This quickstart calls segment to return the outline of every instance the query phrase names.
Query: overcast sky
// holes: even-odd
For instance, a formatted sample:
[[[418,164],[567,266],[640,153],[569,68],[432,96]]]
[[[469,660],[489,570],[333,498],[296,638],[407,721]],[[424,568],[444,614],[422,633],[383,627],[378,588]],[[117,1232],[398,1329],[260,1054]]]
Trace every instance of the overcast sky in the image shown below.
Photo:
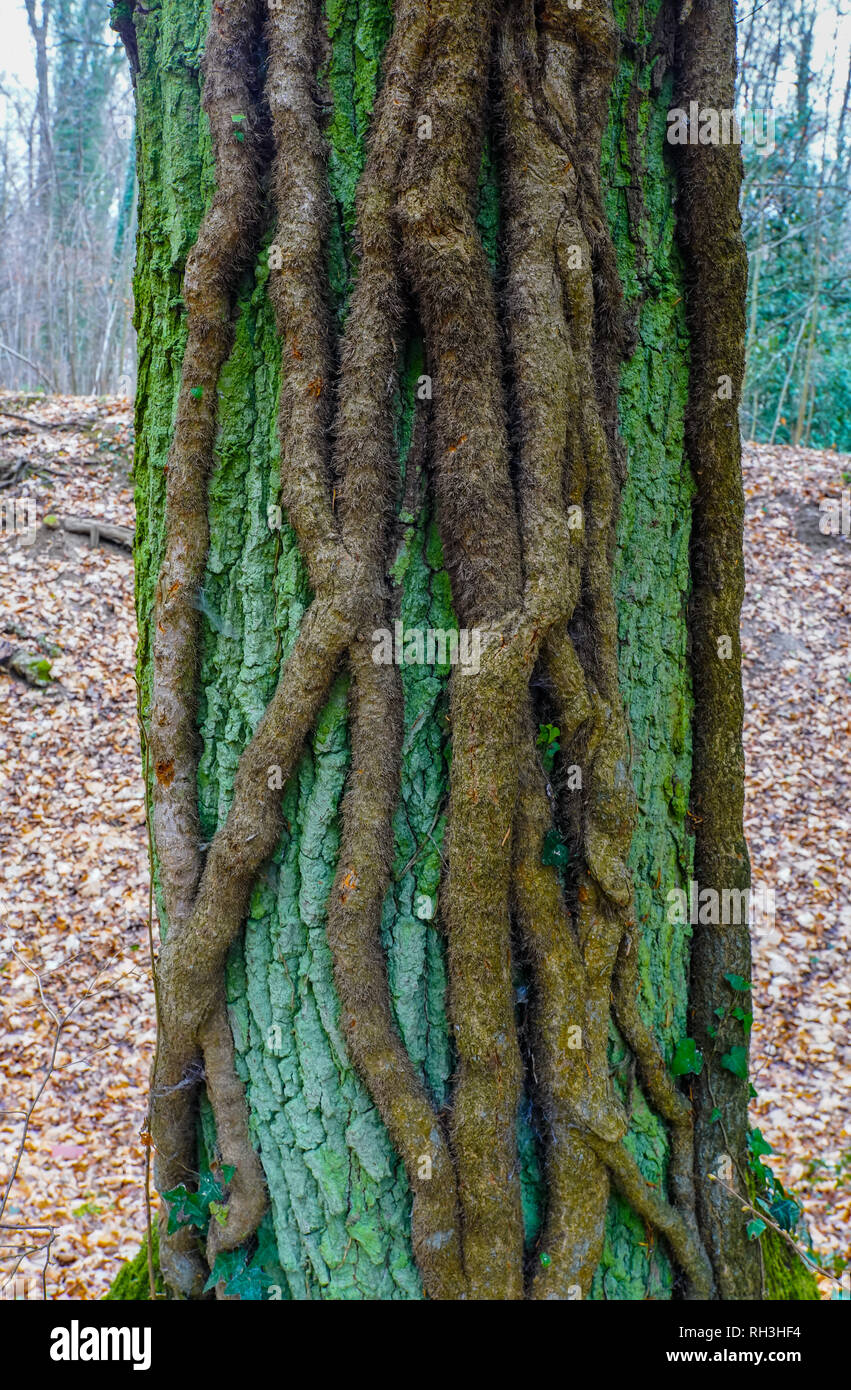
[[[4,0],[2,43],[0,50],[0,70],[8,77],[14,77],[24,86],[33,86],[35,81],[32,41],[29,29],[23,0]]]

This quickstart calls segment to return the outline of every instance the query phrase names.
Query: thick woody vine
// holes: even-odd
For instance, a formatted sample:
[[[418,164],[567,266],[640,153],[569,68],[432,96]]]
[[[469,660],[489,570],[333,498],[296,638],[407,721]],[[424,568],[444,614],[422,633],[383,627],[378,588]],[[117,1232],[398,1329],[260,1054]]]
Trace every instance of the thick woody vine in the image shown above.
[[[168,926],[158,960],[159,1039],[150,1104],[159,1192],[193,1184],[197,1095],[203,1083],[214,1113],[228,1203],[207,1237],[206,1263],[190,1230],[160,1231],[162,1272],[176,1293],[197,1297],[217,1254],[250,1238],[265,1210],[265,1186],[236,1072],[224,990],[224,960],[244,921],[256,877],[284,833],[279,784],[292,773],[338,670],[348,668],[352,769],[342,808],[342,841],[326,924],[347,1047],[405,1166],[413,1196],[412,1243],[426,1293],[435,1299],[584,1297],[601,1254],[610,1184],[667,1240],[689,1297],[713,1297],[716,1261],[695,1191],[693,1116],[637,1006],[637,943],[627,862],[635,817],[628,722],[619,688],[612,558],[623,461],[617,428],[617,379],[630,336],[600,190],[600,149],[619,49],[609,0],[485,3],[397,0],[357,203],[357,278],[339,341],[325,293],[329,191],[316,90],[320,6],[312,0],[235,0],[212,9],[203,74],[217,185],[184,276],[188,336],[167,478],[166,544],[157,588],[150,737],[157,864]],[[484,632],[480,672],[451,684],[452,754],[444,909],[456,1074],[449,1116],[437,1111],[394,1025],[379,926],[392,863],[391,819],[401,780],[402,687],[396,667],[373,664],[370,634],[390,621],[386,577],[399,482],[394,427],[400,348],[411,314],[420,326],[433,388],[422,430],[455,610],[461,625]],[[282,349],[279,421],[282,503],[306,564],[313,597],[275,693],[238,766],[228,819],[203,849],[197,807],[197,599],[208,551],[207,486],[213,463],[218,375],[230,351],[236,284],[259,252],[267,200],[273,206],[275,260],[269,283]],[[534,1008],[530,1047],[546,1147],[546,1215],[538,1250],[525,1259],[515,1125],[525,1069],[514,1013],[513,956],[530,970]],[[628,1121],[608,1078],[611,1010],[672,1141],[666,1196],[648,1184],[623,1143]],[[501,306],[474,219],[482,146],[489,123],[500,149],[505,271]],[[568,761],[582,768],[582,792],[552,792],[536,751],[531,678],[547,683]],[[541,855],[554,824],[579,852],[580,870],[563,881]],[[699,316],[710,271],[695,222],[694,293]],[[697,1],[681,27],[712,24],[718,0]],[[693,376],[694,400],[716,364],[710,347]],[[714,193],[735,210],[736,182],[724,172]],[[710,474],[713,444],[693,426]]]

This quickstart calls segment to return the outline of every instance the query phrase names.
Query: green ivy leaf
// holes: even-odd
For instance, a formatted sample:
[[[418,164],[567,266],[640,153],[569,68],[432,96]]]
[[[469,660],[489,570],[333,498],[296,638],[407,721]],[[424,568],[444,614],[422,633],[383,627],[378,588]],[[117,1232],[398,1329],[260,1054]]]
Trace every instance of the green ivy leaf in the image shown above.
[[[771,1204],[769,1211],[772,1217],[783,1230],[790,1232],[795,1228],[801,1210],[796,1203],[787,1196]]]
[[[168,1226],[168,1234],[175,1234],[181,1226],[190,1225],[202,1230],[206,1227],[209,1217],[209,1208],[207,1200],[201,1192],[191,1193],[183,1185],[162,1194],[163,1198],[169,1203]]]
[[[744,992],[752,989],[752,984],[741,976],[732,972],[726,972],[724,977],[734,991],[739,992]]]
[[[204,1289],[205,1292],[215,1287],[219,1280],[224,1280],[226,1296],[242,1301],[261,1301],[265,1296],[269,1285],[273,1282],[263,1270],[260,1249],[257,1250],[251,1260],[247,1262],[245,1248],[235,1250],[219,1252]]]
[[[199,1181],[199,1195],[208,1206],[213,1200],[221,1201],[225,1195],[216,1177],[211,1170],[204,1168],[201,1173]]]
[[[716,1106],[712,1111],[709,1118],[710,1123],[716,1122],[721,1119],[721,1110]]]
[[[227,1222],[227,1205],[221,1202],[216,1201],[212,1201],[209,1206],[210,1215],[216,1220],[219,1225],[225,1226]]]
[[[746,1038],[750,1036],[753,1022],[753,1013],[744,1011],[741,1007],[737,1007],[732,1010],[732,1016],[741,1022]]]
[[[558,727],[551,724],[541,724],[535,746],[542,748],[542,761],[547,772],[551,771],[556,753],[561,750],[558,740],[560,732]]]
[[[694,1039],[687,1037],[678,1043],[671,1065],[671,1071],[673,1075],[678,1076],[688,1074],[700,1074],[703,1064],[703,1055],[698,1048]]]
[[[560,839],[557,831],[552,827],[546,834],[544,838],[541,855],[541,861],[543,865],[564,867],[568,864],[570,857],[569,851]]]
[[[255,1258],[241,1270],[228,1282],[225,1292],[229,1297],[237,1298],[241,1301],[259,1301],[263,1300],[270,1282],[266,1277]]]
[[[722,1056],[721,1065],[733,1074],[743,1080],[747,1080],[747,1049],[742,1046],[735,1046]]]
[[[749,1167],[756,1179],[762,1190],[771,1193],[773,1181],[773,1174],[771,1169],[762,1164],[758,1157],[751,1156],[749,1163]]]
[[[227,1284],[240,1273],[245,1263],[246,1253],[243,1247],[235,1250],[221,1251],[217,1256],[204,1289],[204,1293],[215,1287],[219,1280],[224,1280]]]
[[[270,1223],[263,1221],[258,1229],[257,1236],[257,1250],[256,1257],[261,1266],[268,1267],[273,1267],[278,1264],[279,1256],[274,1230],[270,1228]]]
[[[750,1239],[758,1239],[767,1228],[766,1223],[759,1218],[756,1218],[747,1224],[746,1230],[747,1234]]]
[[[203,398],[203,387],[197,386],[190,389],[190,394],[194,399],[199,400]]]
[[[748,1136],[748,1145],[751,1153],[755,1156],[760,1157],[760,1156],[773,1153],[772,1147],[764,1138],[760,1129],[756,1128],[751,1130]]]

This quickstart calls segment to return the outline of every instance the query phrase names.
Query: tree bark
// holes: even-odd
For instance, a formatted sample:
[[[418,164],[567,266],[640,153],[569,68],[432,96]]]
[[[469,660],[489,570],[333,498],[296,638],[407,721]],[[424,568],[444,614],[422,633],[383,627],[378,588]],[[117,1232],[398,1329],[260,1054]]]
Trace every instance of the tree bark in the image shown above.
[[[150,1118],[161,1194],[218,1175],[222,1200],[201,1247],[195,1226],[159,1231],[162,1272],[176,1294],[197,1298],[211,1268],[218,1296],[313,1298],[759,1298],[761,1289],[740,1203],[711,1189],[720,1108],[739,1192],[746,1192],[747,1081],[724,1070],[705,1034],[729,969],[748,975],[747,933],[672,924],[670,890],[746,886],[738,621],[742,566],[738,423],[745,299],[737,150],[667,145],[670,106],[732,105],[733,23],[726,0],[697,0],[679,24],[673,5],[491,3],[261,0],[165,0],[131,15],[139,145],[136,563],[141,701],[150,755],[157,903],[164,934],[157,970],[160,1031]],[[376,631],[463,630],[482,634],[477,672],[441,660],[375,664]],[[670,1061],[690,1033],[705,1051],[705,1074],[677,1081]],[[733,396],[715,399],[718,375],[730,376]],[[707,236],[707,216],[723,229],[718,251]]]

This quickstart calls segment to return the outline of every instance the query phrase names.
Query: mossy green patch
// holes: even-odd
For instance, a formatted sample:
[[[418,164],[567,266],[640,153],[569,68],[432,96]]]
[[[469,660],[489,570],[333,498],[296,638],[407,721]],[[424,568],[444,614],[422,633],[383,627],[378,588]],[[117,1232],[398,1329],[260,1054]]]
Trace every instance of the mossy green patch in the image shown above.
[[[340,677],[283,798],[286,832],[254,891],[248,922],[228,964],[228,995],[240,1074],[246,1083],[253,1134],[263,1161],[285,1296],[296,1298],[419,1298],[422,1290],[409,1243],[409,1187],[373,1105],[350,1065],[340,1031],[324,917],[339,846],[339,801],[349,762],[344,677]],[[639,345],[621,375],[621,422],[631,455],[620,523],[615,577],[620,619],[621,677],[634,735],[634,774],[641,812],[630,861],[636,884],[643,1011],[668,1049],[682,1033],[689,948],[686,931],[667,924],[665,892],[690,877],[691,847],[687,826],[691,706],[685,654],[691,478],[683,456],[683,417],[688,381],[682,268],[673,240],[673,182],[663,156],[667,88],[651,97],[648,74],[623,57],[604,146],[604,176],[610,220],[627,297],[638,311]],[[210,489],[211,549],[201,594],[199,798],[204,836],[211,837],[228,812],[237,760],[261,717],[310,598],[302,560],[289,527],[268,524],[280,488],[276,422],[280,350],[266,293],[266,257],[261,255],[238,295],[234,346],[219,385],[219,432]],[[185,338],[180,277],[212,188],[209,137],[200,104],[199,63],[208,10],[164,0],[140,22],[139,143],[142,192],[136,284],[139,363],[136,476],[139,672],[144,708],[149,707],[153,596],[162,552],[166,464]],[[445,1008],[446,973],[439,893],[450,745],[447,720],[447,666],[403,666],[405,708],[401,792],[394,820],[394,878],[385,902],[382,926],[394,1016],[410,1054],[438,1104],[446,1101],[453,1064]],[[322,77],[331,101],[327,131],[332,199],[329,278],[339,318],[343,315],[352,277],[355,194],[391,11],[389,0],[327,0],[329,50]],[[426,485],[402,518],[391,576],[405,627],[451,629],[457,625]],[[604,1254],[593,1297],[669,1298],[672,1281],[669,1260],[619,1198],[612,1198]],[[650,1180],[665,1183],[666,1133],[634,1087],[629,1145]],[[519,1129],[526,1236],[533,1240],[541,1222],[542,1190],[535,1136],[524,1104]],[[415,342],[404,351],[397,437],[401,476],[410,465],[412,429],[422,353]],[[487,147],[480,182],[479,229],[493,265],[498,251],[498,169]],[[642,221],[634,226],[626,190],[635,182],[626,133],[631,84],[641,83],[637,137],[644,187]],[[628,1058],[615,1036],[611,1053],[622,1095],[629,1094]]]
[[[614,87],[603,151],[603,174],[607,211],[627,303],[637,317],[637,346],[621,372],[620,428],[628,450],[628,477],[621,500],[614,579],[619,622],[621,688],[629,710],[633,742],[633,776],[639,811],[629,862],[634,881],[641,993],[638,1005],[669,1057],[685,1026],[689,957],[689,928],[668,924],[666,893],[689,882],[693,849],[686,816],[691,764],[691,696],[687,658],[686,602],[688,597],[691,500],[695,488],[684,452],[684,422],[688,388],[688,335],[685,323],[683,265],[674,237],[674,177],[665,157],[666,113],[670,105],[670,79],[652,96],[650,67],[639,67],[625,50]],[[664,1249],[650,1244],[617,1196],[610,1207],[604,1256],[592,1289],[593,1298],[670,1298],[673,1272]],[[615,1039],[611,1054],[619,1093],[633,1096],[629,1143],[646,1178],[664,1185],[667,1145],[664,1125],[648,1108],[629,1075],[623,1045]],[[652,25],[658,4],[644,8],[644,24]],[[641,180],[640,217],[635,217],[636,176]],[[616,6],[620,23],[626,23],[625,3]],[[631,110],[638,112],[630,136]]]
[[[148,1239],[146,1234],[139,1250],[133,1258],[122,1265],[104,1297],[104,1301],[150,1301],[150,1280],[148,1260]],[[166,1291],[159,1271],[158,1256],[158,1233],[156,1221],[152,1227],[152,1249],[156,1294],[165,1297]]]

